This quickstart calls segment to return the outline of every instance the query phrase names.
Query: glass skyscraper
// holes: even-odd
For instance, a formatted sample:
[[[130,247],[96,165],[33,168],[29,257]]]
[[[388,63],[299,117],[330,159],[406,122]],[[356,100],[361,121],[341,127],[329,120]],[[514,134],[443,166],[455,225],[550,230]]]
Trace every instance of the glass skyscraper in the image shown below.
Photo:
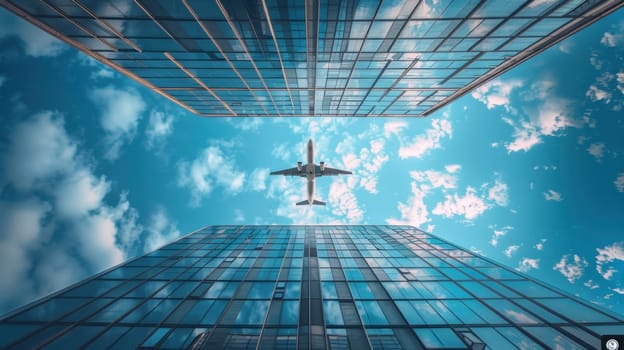
[[[129,76],[194,113],[204,116],[424,116],[624,5],[621,0],[343,0],[182,0],[0,0],[1,5],[94,58]]]
[[[21,349],[37,348],[60,349],[83,347],[91,349],[348,349],[577,349],[600,348],[600,335],[624,333],[624,317],[567,295],[547,285],[410,226],[209,226],[187,235],[147,255],[136,258],[24,307],[0,319],[0,348]]]

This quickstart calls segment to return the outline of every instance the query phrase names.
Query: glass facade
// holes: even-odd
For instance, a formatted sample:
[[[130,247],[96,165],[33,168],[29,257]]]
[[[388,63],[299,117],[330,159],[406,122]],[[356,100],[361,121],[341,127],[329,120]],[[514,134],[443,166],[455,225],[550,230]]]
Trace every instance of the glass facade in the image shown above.
[[[210,226],[192,233],[149,254],[129,261],[11,313],[0,320],[0,348],[19,349],[37,348],[60,349],[83,347],[91,349],[352,349],[584,349],[600,347],[600,335],[624,333],[624,318],[567,295],[552,287],[409,226]]]
[[[543,50],[623,5],[621,0],[365,0],[214,0],[134,0],[0,0],[0,4],[93,57],[129,76],[196,114],[206,116],[424,116]]]

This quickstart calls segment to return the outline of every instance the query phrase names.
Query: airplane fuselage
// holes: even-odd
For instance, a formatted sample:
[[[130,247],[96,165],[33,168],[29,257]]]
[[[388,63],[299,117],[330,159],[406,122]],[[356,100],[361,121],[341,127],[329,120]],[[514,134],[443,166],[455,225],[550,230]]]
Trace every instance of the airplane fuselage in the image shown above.
[[[327,204],[322,201],[314,199],[315,189],[315,183],[316,177],[343,175],[351,175],[352,172],[345,170],[336,169],[325,166],[325,162],[320,162],[318,165],[314,163],[314,149],[312,140],[310,139],[307,144],[306,150],[307,156],[307,161],[304,165],[302,161],[297,162],[297,166],[293,168],[270,172],[270,175],[278,175],[304,177],[306,178],[308,199],[295,203],[297,206],[306,205],[318,205],[323,206]]]
[[[307,163],[305,167],[306,172],[307,182],[308,201],[311,206],[314,200],[315,184],[315,171],[314,156],[313,143],[310,139],[307,144]]]

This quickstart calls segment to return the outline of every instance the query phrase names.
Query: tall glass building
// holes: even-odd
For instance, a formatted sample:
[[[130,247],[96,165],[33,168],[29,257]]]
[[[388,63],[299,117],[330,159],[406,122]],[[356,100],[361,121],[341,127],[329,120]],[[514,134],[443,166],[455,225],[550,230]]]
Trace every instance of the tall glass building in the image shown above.
[[[294,0],[71,0],[0,0],[1,5],[94,58],[127,75],[194,113],[204,116],[424,116],[624,5],[622,0]]]
[[[83,347],[91,349],[405,349],[576,349],[600,348],[600,335],[624,333],[624,316],[606,311],[436,237],[409,226],[209,226],[185,236],[149,254],[129,261],[20,309],[0,320],[0,347],[11,349],[63,349]]]

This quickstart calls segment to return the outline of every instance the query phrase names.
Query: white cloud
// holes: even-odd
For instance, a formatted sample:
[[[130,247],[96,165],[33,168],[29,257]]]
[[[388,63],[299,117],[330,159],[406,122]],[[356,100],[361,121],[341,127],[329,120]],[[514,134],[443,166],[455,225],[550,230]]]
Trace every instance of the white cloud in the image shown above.
[[[103,219],[116,222],[117,229],[116,234],[116,240],[118,244],[124,252],[126,257],[139,254],[145,251],[144,242],[142,238],[144,231],[144,227],[138,223],[139,214],[137,210],[131,207],[127,198],[128,192],[121,192],[117,206],[113,207],[105,207],[100,210],[100,215]]]
[[[624,192],[624,173],[620,173],[616,179],[615,178],[614,184],[618,192]]]
[[[583,117],[582,119],[582,123],[590,128],[596,128],[597,123],[595,119],[590,118],[590,112],[586,112]],[[589,139],[588,137],[587,139]]]
[[[522,150],[526,152],[537,144],[542,143],[541,134],[535,125],[527,121],[520,121],[519,124],[508,118],[503,118],[503,120],[513,127],[514,130],[512,135],[514,139],[512,143],[505,143],[505,146],[508,152],[517,152]]]
[[[192,205],[196,206],[200,204],[202,197],[209,196],[216,186],[223,188],[227,192],[233,194],[239,193],[243,188],[246,176],[244,172],[240,171],[235,167],[234,160],[226,156],[219,146],[209,146],[202,151],[191,163],[184,161],[178,164],[178,186],[187,188],[191,191],[193,199]]]
[[[546,239],[541,239],[539,243],[538,243],[534,246],[538,251],[542,251],[544,247],[544,243],[548,240]]]
[[[602,37],[600,43],[607,47],[614,47],[618,46],[618,44],[622,37],[622,35],[618,34],[614,34],[609,32],[605,32]]]
[[[377,188],[377,178],[373,177],[370,177],[366,178],[362,178],[360,182],[360,186],[366,190],[368,192],[373,194],[377,194],[378,193]]]
[[[544,79],[531,85],[531,88],[521,93],[525,101],[537,101],[537,104],[525,104],[524,111],[528,117],[522,117],[515,119],[504,117],[501,119],[513,128],[513,141],[504,144],[509,152],[527,151],[543,141],[543,136],[561,136],[566,128],[571,127],[581,127],[583,124],[571,117],[570,101],[555,96],[552,90],[555,85],[553,81],[549,79]]]
[[[389,159],[389,156],[384,152],[385,140],[381,139],[377,139],[370,141],[370,148],[362,148],[360,151],[359,159],[352,161],[351,165],[357,164],[361,166],[361,169],[352,169],[360,179],[360,186],[370,193],[375,194],[377,193],[377,174]]]
[[[91,73],[90,76],[91,79],[106,78],[111,78],[115,77],[115,72],[112,70],[105,67],[100,69],[99,69],[94,72]]]
[[[457,164],[453,164],[445,166],[445,170],[450,173],[452,174],[457,172],[461,169],[461,165]]]
[[[33,267],[32,252],[37,250],[48,241],[44,231],[43,222],[51,208],[47,203],[36,200],[27,200],[27,201],[7,203],[0,201],[0,229],[2,233],[0,237],[0,283],[0,310],[5,311],[32,299],[38,295],[36,281],[29,277],[29,272]]]
[[[391,137],[389,136],[393,134],[397,136],[400,135],[401,131],[408,126],[407,122],[403,121],[392,121],[384,124],[384,134],[386,138]]]
[[[624,295],[624,289],[620,288],[611,288],[611,290],[619,294]]]
[[[100,270],[122,262],[125,256],[124,252],[116,243],[117,238],[123,242],[122,231],[133,235],[134,236],[138,234],[134,233],[143,229],[136,224],[136,211],[130,208],[129,203],[123,194],[117,206],[115,207],[102,206],[93,214],[81,217],[75,220],[72,226],[74,239],[80,246],[80,256],[91,264],[96,270]],[[126,246],[128,249],[132,246]],[[126,217],[129,213],[130,217]]]
[[[66,171],[76,155],[77,145],[65,134],[63,117],[49,112],[45,112],[36,115],[23,122],[19,123],[11,134],[11,141],[5,157],[6,166],[5,171],[6,180],[10,182],[17,188],[22,190],[29,189],[37,183]]]
[[[91,71],[90,77],[92,80],[105,79],[109,79],[115,77],[116,75],[115,71],[104,65],[100,62],[88,55],[82,52],[77,52],[76,56],[76,60],[79,64],[90,68],[92,72]]]
[[[472,97],[486,105],[488,109],[492,109],[498,106],[502,106],[509,112],[511,111],[510,100],[510,95],[514,89],[523,86],[523,82],[520,80],[505,80],[497,79],[497,80],[487,83],[477,88],[472,91]]]
[[[39,259],[41,259],[33,268],[33,273],[34,279],[39,286],[43,286],[49,292],[59,290],[77,282],[78,276],[84,276],[88,274],[83,265],[78,262],[75,258],[69,255],[64,252],[64,247],[53,242],[50,242],[45,254]]]
[[[597,267],[598,272],[602,275],[604,279],[609,280],[610,280],[614,273],[618,271],[612,268],[608,268],[605,270],[600,266]]]
[[[611,73],[607,71],[606,71],[601,74],[601,75],[596,77],[595,82],[595,84],[604,88],[608,88],[609,84],[613,81],[617,81],[617,75]]]
[[[411,186],[412,194],[407,203],[398,202],[398,209],[401,215],[400,219],[391,218],[386,220],[389,225],[409,225],[417,227],[420,227],[431,220],[428,217],[428,210],[426,205],[424,202],[424,197],[426,196],[426,192],[419,187],[416,182],[412,182]]]
[[[604,90],[601,89],[595,85],[590,85],[590,86],[587,92],[586,91],[586,96],[590,98],[592,102],[600,101],[604,101],[604,103],[610,103],[612,95],[608,92]]]
[[[410,185],[412,194],[407,203],[399,202],[398,209],[401,214],[400,219],[391,218],[386,221],[391,224],[407,224],[421,227],[430,221],[428,209],[424,199],[430,191],[437,189],[445,195],[445,201],[437,203],[431,213],[449,218],[462,215],[467,222],[481,215],[494,204],[505,205],[507,201],[506,186],[502,186],[499,180],[488,190],[488,183],[481,185],[482,194],[478,195],[476,190],[472,187],[467,187],[463,196],[456,193],[448,193],[457,188],[457,177],[453,174],[460,169],[460,165],[451,165],[446,167],[447,173],[434,170],[411,171],[410,175],[413,180]]]
[[[58,216],[65,217],[75,217],[85,215],[90,211],[100,207],[105,195],[110,191],[110,183],[102,176],[98,178],[87,169],[83,168],[71,174],[68,174],[58,186],[54,189],[56,200],[55,205]]]
[[[370,148],[362,148],[360,151],[360,159],[362,160],[361,164],[365,170],[371,174],[376,174],[389,159],[389,157],[383,152],[385,143],[384,144],[383,140],[379,143],[374,140],[370,142]]]
[[[598,253],[596,257],[596,264],[597,272],[601,274],[605,279],[609,280],[617,270],[613,267],[612,263],[616,261],[624,262],[624,242],[616,242],[611,245],[596,249]]]
[[[405,145],[402,143],[399,150],[399,157],[402,159],[413,157],[420,159],[431,150],[441,148],[441,141],[443,138],[452,136],[452,124],[446,119],[432,119],[432,127],[424,132],[426,133],[417,135],[409,145]]]
[[[553,165],[546,165],[538,166],[540,165],[535,165],[533,168],[533,170],[541,170],[539,169],[546,171],[550,170],[554,171],[557,170],[557,166]]]
[[[276,199],[286,194],[291,195],[294,193],[290,193],[295,186],[295,181],[291,181],[287,178],[282,176],[274,176],[270,179],[269,186],[267,196],[268,198],[272,198]],[[299,190],[301,184],[299,184]],[[294,202],[290,203],[293,204]]]
[[[424,171],[411,171],[410,176],[415,180],[421,183],[425,182],[434,188],[453,189],[457,187],[457,178],[453,175],[446,173],[433,170],[426,170]]]
[[[77,63],[78,63],[83,66],[88,67],[92,67],[96,68],[102,64],[99,62],[94,58],[88,55],[81,51],[78,51],[75,56]]]
[[[52,57],[60,55],[69,46],[35,26],[5,10],[0,10],[0,38],[9,37],[13,36],[19,38],[23,46],[25,52],[28,56],[37,57]]]
[[[342,156],[342,161],[345,166],[346,170],[348,170],[352,171],[359,167],[360,166],[362,161],[361,160],[358,156],[353,153],[349,153],[347,154]]]
[[[181,235],[175,223],[171,221],[163,207],[159,206],[149,219],[149,223],[146,228],[146,235],[144,239],[144,243],[143,252],[150,252],[166,244],[170,243]]]
[[[599,285],[594,282],[594,281],[590,279],[584,283],[584,286],[592,290],[599,288]]]
[[[370,141],[370,152],[373,154],[378,154],[382,152],[384,148],[385,142],[383,139],[378,139]]]
[[[509,258],[511,258],[514,253],[518,250],[520,246],[518,245],[512,245],[508,247],[507,247],[504,252],[505,256],[506,256]]]
[[[563,200],[561,193],[559,193],[551,189],[547,191],[549,192],[543,192],[544,196],[547,201],[556,201],[558,202]]]
[[[589,154],[593,156],[596,159],[599,163],[604,155],[605,149],[605,144],[603,143],[591,143],[587,150]]]
[[[344,217],[348,223],[360,223],[363,219],[363,212],[360,208],[356,197],[353,193],[351,188],[348,185],[344,178],[339,178],[338,180],[332,181],[329,191],[329,202],[333,204],[331,208],[333,214],[339,217]]]
[[[457,187],[457,179],[454,174],[430,170],[411,171],[410,175],[414,181],[412,183],[412,197],[407,204],[399,203],[399,210],[401,214],[401,220],[392,219],[387,222],[397,223],[406,221],[423,224],[429,221],[427,208],[423,198],[432,190],[438,188],[445,196],[445,201],[437,203],[431,213],[449,218],[455,216],[463,216],[466,221],[470,221],[479,216],[494,205],[504,206],[508,203],[507,186],[497,179],[492,187],[488,188],[488,183],[481,185],[481,195],[477,194],[476,188],[467,187],[464,195],[449,192]],[[450,166],[447,170],[457,171],[459,166]]]
[[[268,168],[257,168],[252,171],[249,177],[249,185],[251,190],[258,191],[262,191],[267,188],[266,183],[268,177],[270,172]]]
[[[272,152],[272,154],[274,157],[283,161],[293,161],[292,156],[291,157],[292,151],[290,147],[289,147],[287,143],[282,143],[280,144],[274,145]]]
[[[537,113],[537,125],[539,128],[541,134],[545,136],[558,136],[566,127],[579,127],[578,123],[568,116],[570,112],[568,106],[568,102],[557,98],[548,98],[544,104],[542,104]]]
[[[546,78],[535,82],[531,84],[530,89],[524,90],[520,94],[526,102],[527,101],[544,100],[548,98],[550,94],[552,89],[555,85],[554,81],[548,78]]]
[[[508,185],[497,179],[495,182],[494,186],[489,189],[488,194],[488,199],[493,200],[497,205],[502,206],[507,206],[509,201],[508,190]]]
[[[517,269],[522,272],[526,272],[530,270],[531,269],[538,269],[539,267],[539,263],[540,259],[536,259],[526,258],[526,257],[521,260]]]
[[[97,105],[101,113],[100,118],[100,124],[106,133],[105,140],[107,148],[105,155],[108,159],[113,160],[117,159],[121,148],[126,142],[130,142],[134,138],[139,120],[147,107],[140,94],[133,89],[117,89],[111,85],[105,87],[92,90],[89,94],[89,98]]]
[[[566,54],[570,54],[575,45],[574,44],[571,40],[564,40],[558,47],[560,51]]]
[[[38,114],[18,123],[8,142],[8,154],[3,160],[4,169],[13,169],[4,174],[5,187],[12,187],[18,199],[11,203],[0,204],[4,209],[0,211],[1,250],[0,255],[12,259],[14,265],[2,264],[6,270],[1,272],[3,276],[12,276],[10,280],[13,284],[23,286],[22,295],[0,294],[0,308],[14,307],[33,298],[52,291],[122,261],[126,257],[137,252],[125,250],[121,243],[125,234],[137,235],[143,228],[137,224],[138,213],[131,206],[123,193],[117,206],[111,206],[103,201],[110,190],[110,184],[105,177],[96,175],[84,156],[77,152],[77,144],[66,132],[62,115],[47,112]],[[23,166],[14,163],[19,160]],[[54,278],[50,278],[52,270]]]
[[[245,222],[245,216],[242,210],[238,209],[235,209],[234,212],[234,221],[237,222],[241,223]]]
[[[292,224],[314,223],[315,216],[320,216],[319,212],[325,208],[316,207],[312,208],[308,206],[295,206],[295,203],[302,200],[304,196],[304,191],[302,190],[303,182],[299,178],[293,179],[280,176],[271,178],[267,195],[268,198],[276,199],[278,202],[278,207],[273,212],[275,216],[289,219]]]
[[[276,123],[286,124],[294,134],[300,135],[306,137],[305,141],[309,138],[314,140],[316,149],[324,149],[327,141],[321,140],[321,138],[336,135],[341,130],[345,130],[353,121],[348,118],[316,117],[314,118],[273,118],[271,122]]]
[[[147,129],[145,131],[146,136],[147,140],[147,144],[148,148],[153,148],[157,143],[161,142],[168,136],[172,133],[173,129],[174,116],[169,114],[152,110],[150,113]]]
[[[226,118],[229,124],[238,129],[245,131],[257,131],[264,121],[261,117],[234,117],[230,118]]]
[[[469,221],[474,219],[484,213],[489,207],[485,201],[476,194],[476,190],[471,187],[467,187],[466,192],[464,196],[460,196],[456,194],[452,195],[446,195],[445,201],[437,204],[433,210],[432,213],[436,215],[440,215],[449,218],[455,216],[464,216],[465,219]]]
[[[590,64],[597,70],[601,70],[604,64],[604,61],[599,58],[597,53],[595,52],[593,52],[590,57]]]
[[[492,237],[489,242],[492,246],[496,247],[500,238],[501,237],[505,236],[508,232],[508,231],[513,229],[514,228],[510,226],[506,226],[498,230],[496,227],[489,227],[494,230],[493,231],[494,235]]]
[[[617,84],[616,86],[619,91],[623,94],[624,94],[624,72],[619,72],[617,73],[616,74],[617,80]]]
[[[586,260],[577,255],[573,255],[572,260],[568,261],[569,255],[566,254],[562,256],[560,261],[552,269],[559,271],[563,276],[567,278],[570,283],[574,283],[578,279],[582,277],[584,268],[587,267],[588,264]]]
[[[335,149],[335,152],[340,155],[350,154],[354,154],[356,152],[356,148],[355,143],[356,143],[356,139],[357,138],[352,135],[345,135],[345,137],[338,142]]]
[[[369,129],[357,135],[345,135],[343,139],[337,144],[335,151],[341,158],[343,165],[333,163],[327,166],[342,168],[353,172],[359,181],[354,184],[370,193],[377,194],[377,174],[390,158],[385,151],[386,140],[381,136],[380,131],[376,125],[371,125]],[[356,145],[359,140],[368,140],[368,146],[360,147],[358,152]]]

